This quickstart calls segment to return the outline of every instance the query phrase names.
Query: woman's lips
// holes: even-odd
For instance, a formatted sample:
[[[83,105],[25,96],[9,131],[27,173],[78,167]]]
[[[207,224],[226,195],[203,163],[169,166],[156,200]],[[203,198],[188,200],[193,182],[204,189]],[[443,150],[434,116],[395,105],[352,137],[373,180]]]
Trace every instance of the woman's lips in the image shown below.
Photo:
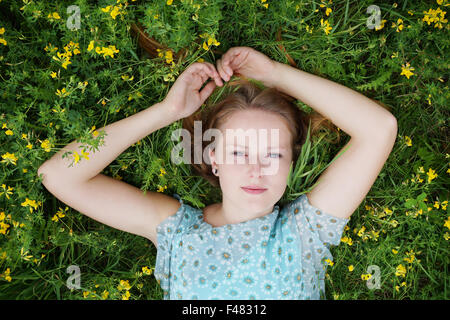
[[[266,189],[252,189],[241,187],[245,192],[252,194],[260,194],[268,190]]]

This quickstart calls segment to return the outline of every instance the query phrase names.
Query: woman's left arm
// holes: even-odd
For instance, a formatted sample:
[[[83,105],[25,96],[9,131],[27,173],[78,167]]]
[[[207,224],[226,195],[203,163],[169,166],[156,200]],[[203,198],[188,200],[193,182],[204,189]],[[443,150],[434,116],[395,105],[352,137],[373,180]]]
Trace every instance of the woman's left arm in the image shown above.
[[[391,113],[370,99],[355,91],[332,81],[308,73],[275,61],[274,71],[269,81],[271,86],[300,100],[330,120],[337,126],[351,136],[350,140],[341,150],[333,161],[321,175],[312,191],[307,194],[310,204],[339,218],[348,218],[359,206],[371,188],[393,148],[397,134],[397,121]]]

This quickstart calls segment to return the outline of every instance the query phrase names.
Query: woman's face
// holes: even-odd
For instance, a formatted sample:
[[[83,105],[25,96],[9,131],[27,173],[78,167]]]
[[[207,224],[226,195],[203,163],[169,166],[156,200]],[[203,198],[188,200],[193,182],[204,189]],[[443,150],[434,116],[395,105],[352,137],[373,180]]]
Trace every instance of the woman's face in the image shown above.
[[[215,150],[209,152],[212,168],[217,168],[224,201],[231,201],[234,207],[241,207],[254,212],[268,210],[283,196],[287,183],[287,179],[292,161],[291,136],[286,123],[282,117],[271,113],[259,110],[236,111],[219,129],[222,133],[217,142]],[[265,192],[258,194],[251,194],[243,190],[244,186],[255,186],[266,188]]]

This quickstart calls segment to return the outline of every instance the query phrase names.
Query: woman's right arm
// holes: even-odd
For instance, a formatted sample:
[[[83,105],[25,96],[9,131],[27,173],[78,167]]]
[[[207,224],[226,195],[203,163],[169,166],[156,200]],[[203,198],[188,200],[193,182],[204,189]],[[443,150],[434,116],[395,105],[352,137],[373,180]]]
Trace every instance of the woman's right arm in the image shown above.
[[[102,128],[106,133],[104,145],[100,146],[99,150],[89,155],[89,160],[84,159],[71,167],[69,167],[70,161],[61,157],[65,151],[75,151],[81,154],[81,144],[75,141],[69,144],[41,166],[38,171],[38,175],[43,174],[43,183],[47,190],[64,203],[81,213],[97,221],[117,229],[139,235],[149,239],[157,246],[157,226],[166,218],[177,211],[180,206],[178,200],[161,193],[149,191],[144,194],[139,188],[99,173],[130,146],[151,133],[176,121],[162,103],[158,103],[134,115],[111,124]]]
[[[82,160],[70,167],[69,166],[72,162],[68,157],[62,158],[63,153],[71,151],[82,155],[82,144],[76,141],[73,141],[42,164],[38,171],[38,175],[43,174],[43,184],[55,182],[63,180],[67,183],[79,183],[86,182],[96,176],[107,166],[129,147],[138,141],[155,131],[168,125],[177,120],[169,110],[164,102],[160,102],[140,112],[121,120],[108,125],[98,130],[106,133],[103,145],[99,147],[99,150],[89,154],[89,160]]]
[[[149,192],[145,194],[138,188],[124,182],[109,177],[99,173],[130,146],[153,132],[195,112],[212,92],[215,86],[214,82],[209,83],[200,91],[201,86],[209,78],[215,78],[216,84],[221,85],[219,76],[213,65],[209,63],[192,63],[178,78],[163,101],[152,106],[136,114],[99,129],[106,132],[104,143],[97,151],[89,155],[89,160],[83,160],[70,167],[71,161],[61,156],[66,152],[71,151],[81,154],[82,150],[81,144],[76,141],[69,144],[41,166],[38,171],[38,175],[43,174],[43,184],[54,196],[76,210],[100,222],[120,230],[143,236],[149,239],[157,246],[157,226],[170,215],[175,214],[180,206],[179,201],[172,197],[156,192]]]

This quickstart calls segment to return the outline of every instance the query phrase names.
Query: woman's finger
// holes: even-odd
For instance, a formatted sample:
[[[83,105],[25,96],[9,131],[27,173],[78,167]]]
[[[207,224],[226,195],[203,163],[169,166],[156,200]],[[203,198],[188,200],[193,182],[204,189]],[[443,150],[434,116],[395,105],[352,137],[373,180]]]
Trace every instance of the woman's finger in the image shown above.
[[[217,69],[222,79],[225,79],[223,80],[228,81],[228,78],[225,72],[224,72],[222,68],[221,59],[219,59],[216,61],[217,67]]]
[[[215,86],[216,86],[214,82],[211,82],[207,84],[199,93],[201,101],[202,105],[203,104],[205,100],[209,97],[215,88]]]
[[[202,62],[205,64],[209,71],[208,75],[215,81],[218,86],[222,86],[223,84],[223,83],[214,65],[208,62]]]

